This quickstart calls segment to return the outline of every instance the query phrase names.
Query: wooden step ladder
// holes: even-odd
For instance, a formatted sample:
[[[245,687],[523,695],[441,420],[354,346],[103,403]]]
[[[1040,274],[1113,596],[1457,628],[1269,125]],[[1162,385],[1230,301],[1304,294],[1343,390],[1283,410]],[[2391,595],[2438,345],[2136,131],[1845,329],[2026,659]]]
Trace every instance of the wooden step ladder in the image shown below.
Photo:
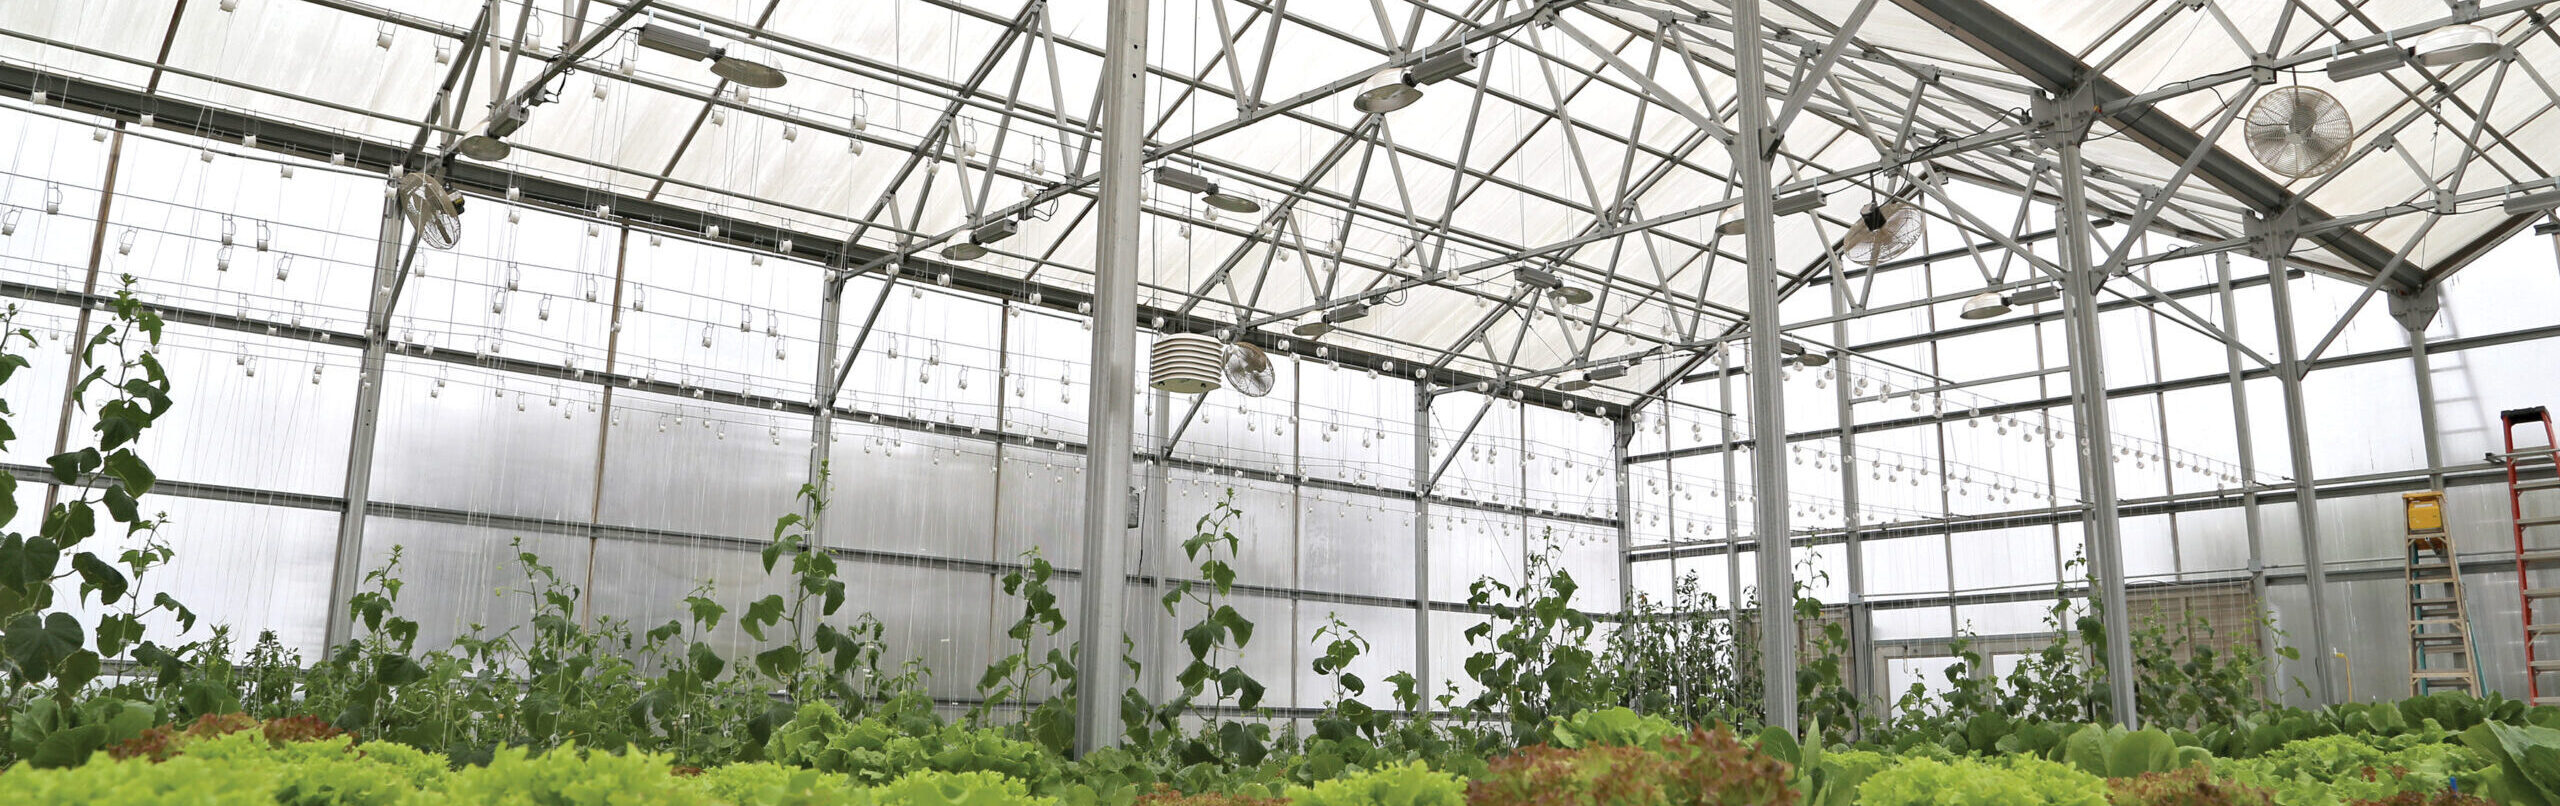
[[[2550,415],[2543,406],[2501,412],[2507,452],[2498,458],[2507,468],[2521,610],[2528,703],[2534,705],[2560,704],[2560,603],[2560,551],[2560,493],[2560,464],[2555,464],[2555,451],[2560,451],[2560,438],[2555,435]],[[2519,429],[2529,436],[2534,425],[2543,431],[2540,445],[2518,444]],[[2526,497],[2535,495],[2535,505],[2527,507]],[[2537,614],[2537,604],[2550,609]]]
[[[2480,691],[2458,553],[2444,524],[2441,491],[2404,493],[2407,603],[2412,696],[2444,691],[2459,691],[2476,695]]]

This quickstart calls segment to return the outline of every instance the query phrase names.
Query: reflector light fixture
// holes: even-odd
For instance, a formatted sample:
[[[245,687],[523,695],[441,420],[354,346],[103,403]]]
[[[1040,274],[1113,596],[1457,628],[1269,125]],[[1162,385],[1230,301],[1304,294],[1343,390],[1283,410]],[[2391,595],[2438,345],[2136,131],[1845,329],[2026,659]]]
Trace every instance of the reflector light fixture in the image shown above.
[[[1302,324],[1294,328],[1292,332],[1303,337],[1313,338],[1322,336],[1334,329],[1336,325],[1364,318],[1370,313],[1371,305],[1367,303],[1353,303],[1327,310],[1321,316],[1319,321]]]
[[[1338,324],[1357,320],[1366,317],[1371,312],[1371,305],[1367,303],[1355,303],[1334,308],[1328,311],[1321,317],[1325,323]]]
[[[1592,381],[1600,381],[1611,380],[1623,377],[1628,374],[1629,368],[1627,364],[1619,363],[1612,363],[1593,368],[1585,374],[1585,378]]]
[[[2502,207],[2505,213],[2512,216],[2529,214],[2560,207],[2560,188],[2552,188],[2536,193],[2521,194],[2508,197],[2504,200]]]
[[[2485,58],[2497,53],[2501,46],[2497,34],[2486,27],[2474,24],[2456,24],[2441,27],[2418,36],[2411,49],[2415,55],[2415,61],[2422,66],[2445,66]]]
[[[2007,295],[2004,300],[2013,307],[2037,304],[2059,300],[2062,291],[2058,286],[2045,285],[2018,290]]]
[[[1417,63],[1410,70],[1386,69],[1373,75],[1353,101],[1354,109],[1366,114],[1381,114],[1406,108],[1419,101],[1423,95],[1420,87],[1459,76],[1477,67],[1477,55],[1472,51],[1460,47],[1446,50],[1428,57]]]
[[[1016,220],[1008,217],[989,222],[973,229],[967,241],[950,245],[942,251],[943,257],[954,260],[974,260],[986,256],[989,252],[984,245],[1011,237],[1018,232],[1019,225]]]
[[[1961,308],[1960,318],[1967,320],[1981,320],[1995,318],[2009,313],[2011,308],[1996,291],[1985,291],[1967,299]]]
[[[1157,184],[1187,193],[1204,195],[1204,203],[1220,210],[1237,213],[1257,213],[1261,208],[1258,202],[1240,195],[1222,193],[1214,180],[1200,174],[1174,167],[1159,167],[1154,170],[1153,179]]]
[[[1515,281],[1524,286],[1547,291],[1563,304],[1578,305],[1588,303],[1593,297],[1592,293],[1585,289],[1565,285],[1559,276],[1550,269],[1535,267],[1522,267],[1514,272]]]
[[[726,47],[714,45],[706,36],[653,22],[642,25],[637,31],[637,42],[640,46],[677,56],[690,61],[712,61],[712,72],[721,77],[745,86],[766,89],[782,86],[788,78],[778,70],[763,64],[726,55]]]
[[[484,128],[484,133],[465,137],[456,144],[456,150],[464,156],[481,161],[497,161],[506,159],[512,152],[512,146],[503,140],[520,129],[529,119],[529,107],[524,101],[501,106]]]
[[[2401,65],[2407,61],[2410,54],[2406,48],[2396,45],[2388,45],[2377,49],[2336,59],[2326,65],[2325,70],[2331,81],[2341,81],[2385,72]]]
[[[1775,198],[1773,205],[1773,214],[1782,216],[1812,211],[1821,208],[1825,202],[1825,195],[1818,191],[1807,191],[1802,193]]]

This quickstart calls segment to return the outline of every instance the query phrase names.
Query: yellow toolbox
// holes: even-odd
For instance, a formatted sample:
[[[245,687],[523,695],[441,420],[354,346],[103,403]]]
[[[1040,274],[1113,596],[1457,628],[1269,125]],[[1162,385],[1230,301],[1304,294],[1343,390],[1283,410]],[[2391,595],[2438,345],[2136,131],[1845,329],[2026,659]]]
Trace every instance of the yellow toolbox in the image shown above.
[[[2403,493],[2408,531],[2412,532],[2439,531],[2443,530],[2442,493],[2434,491]]]

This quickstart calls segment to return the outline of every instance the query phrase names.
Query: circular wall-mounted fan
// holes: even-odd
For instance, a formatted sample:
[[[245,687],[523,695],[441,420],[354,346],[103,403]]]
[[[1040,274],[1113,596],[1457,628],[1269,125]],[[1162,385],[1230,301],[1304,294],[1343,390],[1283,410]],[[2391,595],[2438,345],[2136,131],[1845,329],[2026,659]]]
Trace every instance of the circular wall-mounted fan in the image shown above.
[[[2255,159],[2269,170],[2290,178],[2302,178],[2329,173],[2343,162],[2354,135],[2354,126],[2346,110],[2335,98],[2320,89],[2298,86],[2279,87],[2261,97],[2250,110],[2244,127],[2244,138]]]
[[[1842,241],[1842,253],[1847,259],[1868,266],[1874,266],[1904,253],[1918,241],[1921,231],[1920,211],[1915,206],[1897,202],[1882,205],[1870,204],[1863,208],[1857,221]]]
[[[1276,372],[1266,352],[1250,343],[1237,342],[1225,346],[1223,357],[1223,373],[1230,387],[1250,397],[1263,397],[1271,392],[1276,382]]]
[[[410,172],[402,175],[399,196],[401,208],[409,224],[418,231],[421,239],[428,245],[438,249],[452,249],[461,235],[461,223],[458,218],[463,202],[463,195],[449,191],[437,178],[422,172]]]

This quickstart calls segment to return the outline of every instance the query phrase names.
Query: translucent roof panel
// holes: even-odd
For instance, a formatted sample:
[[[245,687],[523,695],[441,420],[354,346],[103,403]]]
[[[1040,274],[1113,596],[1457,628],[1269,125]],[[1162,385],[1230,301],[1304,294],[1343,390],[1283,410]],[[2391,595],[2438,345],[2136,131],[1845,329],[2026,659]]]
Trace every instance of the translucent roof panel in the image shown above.
[[[1550,385],[1589,366],[1630,360],[1635,370],[1588,393],[1603,400],[1635,401],[1747,316],[1741,240],[1718,230],[1739,215],[1727,134],[1738,124],[1735,34],[1727,6],[1672,0],[1277,5],[1234,0],[1150,2],[1146,115],[1149,167],[1192,173],[1260,209],[1221,212],[1194,190],[1148,182],[1141,276],[1147,306],[1276,335],[1350,304],[1382,305],[1331,339],[1417,364]],[[576,20],[555,4],[333,1],[179,5],[171,0],[77,0],[0,7],[0,58],[85,86],[154,92],[390,159],[423,138],[430,157],[488,122],[493,95],[537,100],[496,177],[464,189],[493,196],[530,181],[585,193],[568,213],[609,214],[611,200],[674,206],[650,224],[717,241],[716,225],[773,227],[822,254],[891,252],[922,277],[988,288],[1090,288],[1094,247],[1095,119],[1107,0],[908,0],[846,8],[825,0],[655,3],[635,21],[620,1],[583,4]],[[2297,259],[2337,277],[2439,278],[2521,226],[2497,201],[2551,175],[2534,145],[2558,135],[2560,42],[2523,2],[2487,3],[2479,21],[2509,45],[2497,58],[2333,81],[2322,68],[2333,57],[2399,46],[2449,18],[2435,0],[1994,3],[1983,0],[1766,0],[1762,6],[1778,192],[1823,191],[1818,208],[1777,220],[1775,266],[1785,282],[1830,271],[1868,203],[1918,203],[1946,248],[2027,237],[2016,210],[1955,207],[1947,182],[2050,200],[2058,194],[2055,153],[2036,136],[2041,95],[2080,75],[2120,89],[2083,145],[2093,217],[2145,221],[2166,240],[2226,248],[2249,234],[2252,219],[2296,201],[2342,223],[2313,223]],[[2340,167],[2308,179],[2280,175],[2254,160],[2245,128],[2222,118],[2291,85],[2334,95],[2356,134]],[[790,77],[770,90],[731,85],[697,60],[637,44],[642,23],[690,33]],[[1366,82],[1463,49],[1474,58],[1424,83],[1411,106],[1376,116],[1354,105]],[[1002,217],[1019,223],[985,258],[949,262],[941,248]],[[1545,270],[1592,299],[1563,305],[1520,286],[1520,269]],[[1978,30],[2021,31],[2011,42],[1982,43]],[[2168,146],[2180,139],[2209,144],[2201,156]]]

